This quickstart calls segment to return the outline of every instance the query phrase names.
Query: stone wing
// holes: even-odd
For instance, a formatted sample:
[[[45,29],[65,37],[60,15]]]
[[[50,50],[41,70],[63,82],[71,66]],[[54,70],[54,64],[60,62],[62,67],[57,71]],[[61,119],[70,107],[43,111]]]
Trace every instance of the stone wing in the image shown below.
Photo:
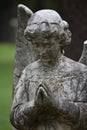
[[[82,63],[87,66],[87,40],[84,42],[82,54],[79,60],[80,63]]]
[[[26,27],[28,20],[33,14],[33,12],[27,7],[25,5],[19,4],[17,9],[18,13],[17,11],[18,17],[18,27],[17,31],[16,44],[16,49],[15,60],[14,75],[14,90],[15,88],[15,87],[17,84],[23,70],[27,65],[33,61],[34,61],[34,57],[32,51],[31,43],[25,39],[24,35],[24,31]]]

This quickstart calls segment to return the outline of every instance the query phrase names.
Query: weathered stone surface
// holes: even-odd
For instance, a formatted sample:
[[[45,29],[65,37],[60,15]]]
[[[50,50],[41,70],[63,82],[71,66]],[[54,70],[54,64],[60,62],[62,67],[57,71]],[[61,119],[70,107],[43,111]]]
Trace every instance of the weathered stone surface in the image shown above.
[[[69,44],[70,44],[71,40],[71,33],[69,30],[69,26],[67,22],[63,20],[57,12],[52,10],[41,10],[29,16],[28,22],[25,28],[24,29],[24,34],[21,36],[25,35],[26,39],[31,43],[31,47],[32,51],[26,56],[29,56],[26,60],[24,56],[25,62],[26,64],[21,66],[21,62],[22,63],[24,62],[22,58],[21,60],[17,60],[20,64],[19,66],[17,63],[18,67],[19,72],[23,71],[19,80],[17,79],[15,90],[13,103],[11,111],[11,122],[14,127],[19,130],[75,130],[87,130],[87,66],[81,63],[77,62],[74,61],[64,56],[64,47]],[[34,50],[35,54],[36,52],[36,58],[33,54],[33,58],[39,60],[36,60],[31,63],[30,64],[29,59]],[[26,48],[22,51],[22,52],[26,51]],[[18,58],[20,59],[20,57],[18,54]],[[22,68],[20,71],[20,65],[21,67]],[[24,54],[22,53],[21,57]],[[25,9],[23,10],[26,10],[26,6]],[[20,51],[22,48],[21,46]]]
[[[87,67],[87,39],[84,43],[83,50],[81,57],[79,60],[79,62],[85,64]]]
[[[18,6],[18,27],[17,31],[16,44],[16,50],[15,59],[15,63],[14,78],[14,90],[16,86],[23,70],[28,64],[35,60],[33,54],[32,50],[31,43],[25,39],[24,35],[24,31],[26,27],[28,19],[33,15],[33,12],[25,6],[21,4],[19,5]]]

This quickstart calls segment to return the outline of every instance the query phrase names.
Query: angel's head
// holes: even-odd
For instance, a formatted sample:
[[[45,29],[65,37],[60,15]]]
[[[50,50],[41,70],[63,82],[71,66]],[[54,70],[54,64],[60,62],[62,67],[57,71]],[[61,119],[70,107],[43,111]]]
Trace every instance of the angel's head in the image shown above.
[[[67,45],[70,44],[71,40],[71,32],[69,30],[69,25],[66,21],[62,20],[61,16],[55,11],[53,10],[49,10],[49,9],[47,10],[42,10],[38,11],[31,16],[28,21],[27,26],[24,33],[26,38],[27,38],[27,40],[31,41],[32,45],[36,48],[38,48],[39,52],[40,53],[41,53],[41,49],[43,45],[43,50],[46,50],[47,46],[49,48],[51,48],[47,50],[50,50],[51,49],[52,53],[56,53],[51,55],[57,55],[57,52],[60,50],[62,53],[62,48]]]
[[[49,43],[49,39],[53,39],[57,41],[56,42],[59,44],[61,44],[61,46],[66,46],[64,45],[70,44],[71,40],[71,32],[69,30],[69,25],[66,21],[62,20],[61,16],[55,11],[53,10],[42,10],[38,11],[35,13],[29,18],[27,26],[25,30],[25,33],[24,33],[27,39],[33,41],[41,43],[40,42],[42,43],[42,41],[47,42]]]

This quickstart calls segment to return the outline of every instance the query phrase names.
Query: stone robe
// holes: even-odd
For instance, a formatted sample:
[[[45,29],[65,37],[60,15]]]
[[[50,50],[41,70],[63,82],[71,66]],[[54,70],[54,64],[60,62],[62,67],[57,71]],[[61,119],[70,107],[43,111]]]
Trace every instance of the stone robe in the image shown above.
[[[15,91],[15,95],[12,107],[11,116],[11,121],[14,127],[15,127],[19,130],[87,130],[87,67],[84,65],[80,63],[74,61],[62,55],[59,61],[53,68],[42,66],[40,60],[34,62],[29,65],[25,68],[17,85]],[[43,84],[44,82],[51,92],[56,103],[56,107],[53,107],[53,110],[51,110],[51,107],[40,108],[36,108],[34,104],[34,101],[36,97],[36,92],[38,88],[39,84]],[[45,113],[46,110],[46,115]]]

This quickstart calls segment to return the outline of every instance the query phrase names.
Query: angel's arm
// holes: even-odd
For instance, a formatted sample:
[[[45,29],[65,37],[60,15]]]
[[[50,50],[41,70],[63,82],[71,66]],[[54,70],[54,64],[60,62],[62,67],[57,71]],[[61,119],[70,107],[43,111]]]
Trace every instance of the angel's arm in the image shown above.
[[[60,121],[65,122],[70,125],[71,125],[74,130],[80,130],[84,129],[82,130],[87,130],[87,80],[84,79],[87,77],[83,77],[83,80],[81,77],[81,81],[78,85],[78,89],[77,91],[78,95],[76,100],[74,101],[58,101],[56,105],[57,107],[59,118]]]
[[[59,114],[58,119],[59,121],[66,124],[71,125],[71,127],[75,130],[83,130],[81,129],[86,130],[87,130],[87,101],[86,103],[81,101],[82,102],[73,102],[65,101],[61,103],[59,103],[57,104],[58,110],[58,116]]]
[[[29,130],[29,128],[31,128],[35,126],[37,122],[37,119],[38,113],[36,109],[37,109],[34,103],[34,100],[30,101],[29,100],[29,93],[28,89],[29,81],[26,80],[26,74],[25,69],[20,79],[16,88],[17,89],[15,93],[16,93],[14,97],[13,103],[11,111],[10,119],[13,126],[18,129]]]

